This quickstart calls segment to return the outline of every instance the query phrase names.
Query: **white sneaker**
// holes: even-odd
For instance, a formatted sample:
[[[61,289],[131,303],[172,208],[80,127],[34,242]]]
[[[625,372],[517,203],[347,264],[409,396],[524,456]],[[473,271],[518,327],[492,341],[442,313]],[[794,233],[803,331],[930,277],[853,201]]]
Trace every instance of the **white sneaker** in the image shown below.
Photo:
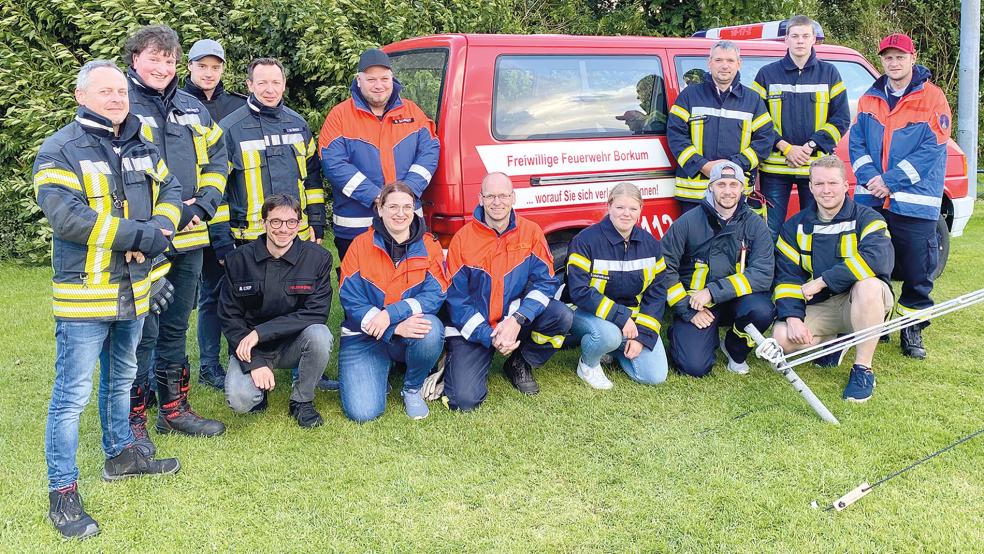
[[[749,366],[747,362],[738,363],[733,360],[728,352],[724,341],[720,341],[720,348],[728,360],[727,369],[732,372],[741,375],[745,375],[749,373]]]
[[[593,368],[587,366],[579,359],[577,369],[577,375],[592,388],[600,390],[607,390],[613,388],[613,383],[609,380],[600,366]]]

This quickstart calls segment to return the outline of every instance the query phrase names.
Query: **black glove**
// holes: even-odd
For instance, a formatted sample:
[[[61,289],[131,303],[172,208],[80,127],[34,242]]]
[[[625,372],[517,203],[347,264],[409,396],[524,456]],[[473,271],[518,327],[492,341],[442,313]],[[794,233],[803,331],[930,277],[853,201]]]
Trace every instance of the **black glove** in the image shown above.
[[[163,277],[152,284],[150,292],[150,311],[155,314],[159,315],[168,309],[174,300],[174,286],[165,278]]]
[[[153,259],[166,251],[170,243],[167,237],[159,230],[153,230],[153,238],[151,244],[145,252],[145,253],[149,258]]]

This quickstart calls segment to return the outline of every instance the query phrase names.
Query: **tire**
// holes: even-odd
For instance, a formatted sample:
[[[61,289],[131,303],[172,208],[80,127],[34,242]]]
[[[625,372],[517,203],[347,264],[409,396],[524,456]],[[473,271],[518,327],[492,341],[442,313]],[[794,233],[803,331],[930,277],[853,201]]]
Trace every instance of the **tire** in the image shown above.
[[[939,247],[938,264],[932,274],[934,280],[938,278],[943,272],[947,263],[950,249],[950,238],[949,229],[946,222],[945,216],[941,214],[937,222],[936,231]]]

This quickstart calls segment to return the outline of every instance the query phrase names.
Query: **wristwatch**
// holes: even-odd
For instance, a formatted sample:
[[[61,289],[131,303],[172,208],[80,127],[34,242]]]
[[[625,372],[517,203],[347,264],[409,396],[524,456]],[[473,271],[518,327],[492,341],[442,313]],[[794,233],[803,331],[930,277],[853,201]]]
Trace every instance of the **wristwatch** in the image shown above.
[[[515,312],[510,316],[514,318],[521,327],[526,325],[529,321],[527,317],[522,314],[518,312]]]
[[[806,145],[811,148],[813,154],[814,153],[815,153],[818,147],[817,143],[813,140],[809,140]]]

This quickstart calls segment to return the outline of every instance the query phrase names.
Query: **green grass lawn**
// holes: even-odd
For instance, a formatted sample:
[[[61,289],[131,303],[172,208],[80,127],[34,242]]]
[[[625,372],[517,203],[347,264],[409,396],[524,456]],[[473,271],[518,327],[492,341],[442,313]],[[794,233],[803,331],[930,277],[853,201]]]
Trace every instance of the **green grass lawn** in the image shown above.
[[[830,371],[802,365],[797,371],[841,421],[840,427],[822,423],[783,378],[756,360],[748,377],[729,374],[719,362],[710,378],[699,380],[674,375],[657,387],[638,386],[619,372],[613,391],[591,391],[575,377],[576,352],[563,352],[536,373],[543,392],[528,398],[513,390],[499,370],[492,372],[488,402],[473,414],[455,414],[434,403],[431,417],[415,423],[406,418],[395,392],[382,419],[362,426],[343,419],[337,393],[318,392],[316,403],[327,425],[311,431],[302,430],[287,416],[287,373],[282,373],[266,414],[234,417],[220,393],[193,385],[192,402],[198,413],[225,421],[229,430],[214,440],[152,435],[161,456],[179,456],[183,470],[174,476],[103,483],[99,428],[94,397],[83,417],[79,452],[80,486],[88,511],[101,523],[102,534],[83,543],[63,542],[48,522],[43,432],[53,376],[54,345],[48,268],[0,267],[0,345],[0,551],[312,551],[405,552],[514,551],[847,552],[984,552],[984,437],[978,438],[881,486],[842,514],[810,508],[812,500],[825,505],[864,481],[872,482],[984,425],[984,325],[981,305],[936,320],[925,333],[930,353],[923,363],[901,357],[896,336],[875,355],[878,386],[874,399],[861,406],[840,401],[849,365]],[[965,236],[953,241],[950,262],[933,295],[938,302],[984,286],[980,264],[984,256],[984,202],[980,202]],[[334,307],[332,323],[337,332],[340,311]]]

